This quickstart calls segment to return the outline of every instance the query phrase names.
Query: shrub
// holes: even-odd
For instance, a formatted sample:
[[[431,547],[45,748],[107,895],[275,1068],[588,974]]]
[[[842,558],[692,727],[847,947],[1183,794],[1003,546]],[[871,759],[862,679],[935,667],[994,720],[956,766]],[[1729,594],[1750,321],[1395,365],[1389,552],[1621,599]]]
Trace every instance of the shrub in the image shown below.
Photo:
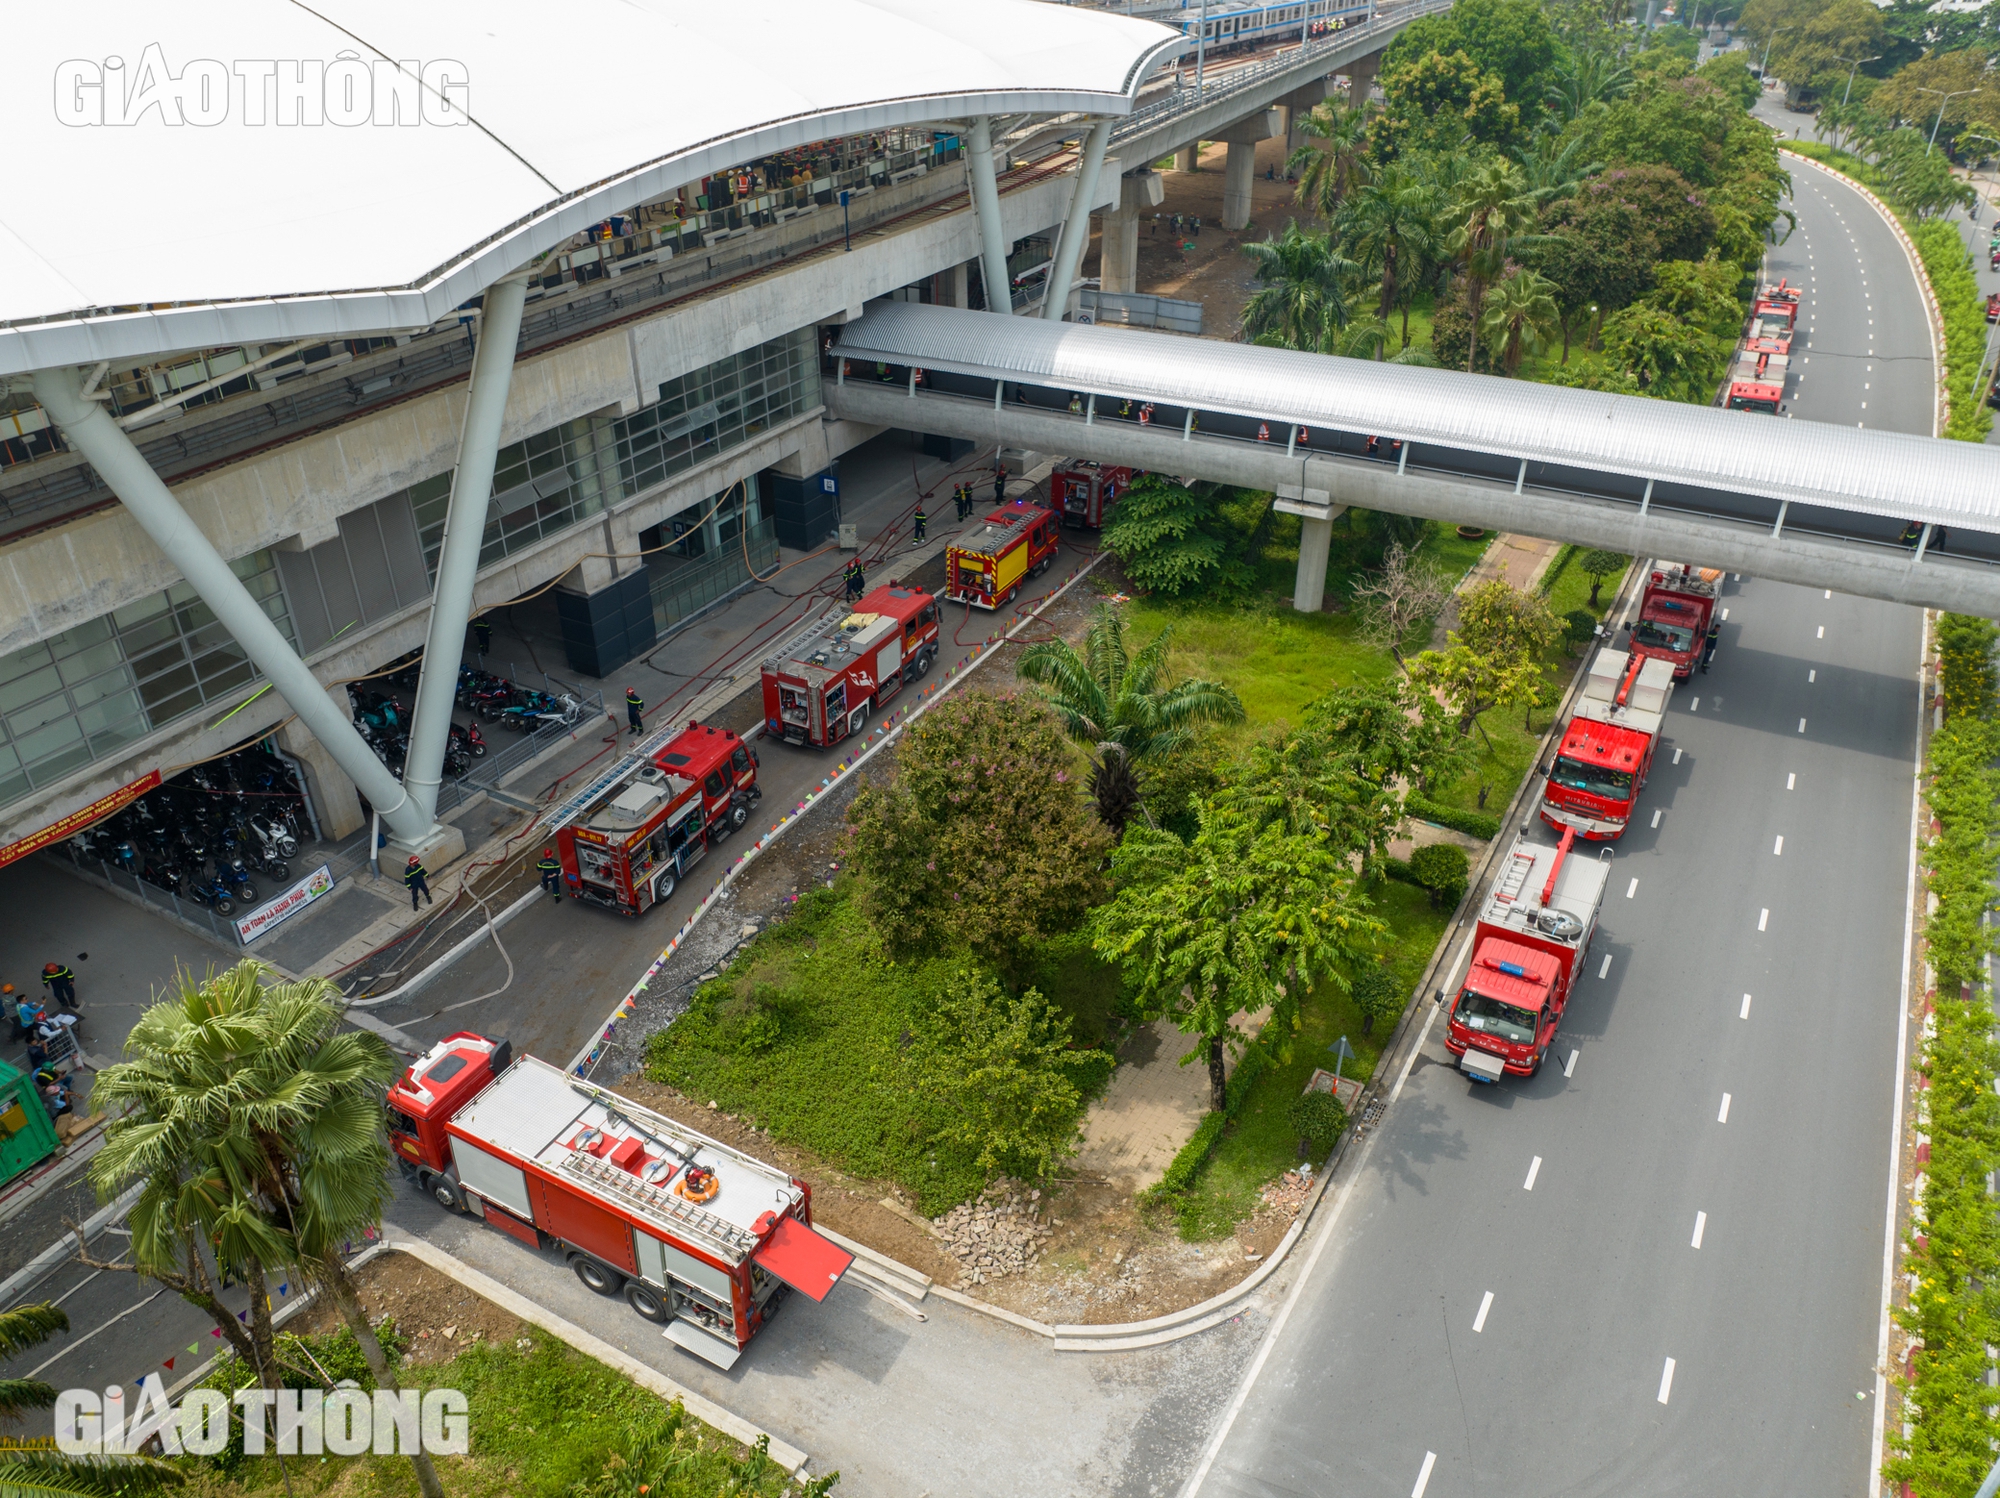
[[[1289,1121],[1293,1129],[1315,1154],[1323,1155],[1330,1150],[1346,1127],[1348,1121],[1345,1109],[1331,1092],[1308,1091],[1295,1098],[1289,1108]]]
[[[1440,843],[1416,848],[1410,861],[1412,874],[1418,884],[1430,891],[1432,906],[1451,910],[1464,895],[1469,879],[1469,861],[1464,850],[1452,844]]]
[[[1565,639],[1573,645],[1587,642],[1594,637],[1599,623],[1597,616],[1587,609],[1579,608],[1568,611],[1563,617]]]
[[[1410,795],[1405,798],[1404,809],[1410,816],[1490,841],[1499,834],[1501,820],[1493,814],[1444,806],[1417,795]]]
[[[1439,366],[1464,372],[1473,350],[1474,319],[1457,300],[1435,312],[1432,329],[1432,348]],[[1492,364],[1483,346],[1478,350],[1474,369],[1491,373]]]
[[[1392,1020],[1400,1010],[1405,995],[1395,976],[1379,963],[1367,966],[1354,977],[1351,995],[1353,1002],[1363,1015],[1363,1035],[1370,1034],[1377,1020]]]
[[[1975,616],[1947,613],[1942,615],[1936,628],[1941,665],[1942,686],[1948,717],[1989,716],[1996,707],[1996,679],[1994,651],[2000,632],[1993,621]]]
[[[1101,534],[1102,544],[1117,556],[1129,580],[1148,592],[1176,598],[1217,583],[1223,575],[1227,549],[1225,539],[1218,533],[1214,502],[1170,479],[1154,474],[1135,481],[1122,497]]]

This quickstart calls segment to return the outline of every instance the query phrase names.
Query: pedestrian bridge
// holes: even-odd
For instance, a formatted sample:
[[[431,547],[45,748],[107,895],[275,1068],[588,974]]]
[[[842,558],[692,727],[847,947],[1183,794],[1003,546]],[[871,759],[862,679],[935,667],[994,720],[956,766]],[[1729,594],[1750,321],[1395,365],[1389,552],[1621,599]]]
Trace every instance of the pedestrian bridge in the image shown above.
[[[1275,491],[1282,509],[1305,517],[1297,606],[1320,606],[1332,516],[1349,505],[1708,565],[1890,601],[2000,617],[2000,449],[1475,375],[1123,329],[1022,319],[893,301],[874,305],[842,331],[826,403],[833,416]],[[1902,539],[1912,522],[1922,528],[1913,546]]]

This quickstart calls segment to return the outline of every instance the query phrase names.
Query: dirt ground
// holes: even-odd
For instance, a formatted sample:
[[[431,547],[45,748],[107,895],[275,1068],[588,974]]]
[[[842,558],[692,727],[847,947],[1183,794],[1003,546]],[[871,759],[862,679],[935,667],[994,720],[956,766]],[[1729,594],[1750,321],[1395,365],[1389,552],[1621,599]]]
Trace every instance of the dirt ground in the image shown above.
[[[1285,181],[1286,138],[1279,136],[1258,144],[1251,224],[1241,231],[1225,231],[1221,225],[1226,144],[1207,143],[1197,173],[1161,172],[1166,192],[1156,220],[1141,224],[1136,288],[1142,292],[1204,302],[1203,337],[1233,341],[1240,336],[1242,311],[1255,287],[1249,260],[1239,252],[1241,244],[1283,233],[1287,221],[1297,218],[1304,227],[1316,226],[1318,220],[1296,205],[1293,185]],[[1174,236],[1169,229],[1170,216],[1177,213],[1203,220],[1199,235]],[[1099,275],[1098,239],[1094,237],[1086,258],[1084,276]],[[1276,172],[1276,180],[1265,180],[1266,169]]]
[[[362,1266],[354,1275],[361,1301],[372,1322],[387,1314],[410,1339],[405,1361],[413,1364],[442,1363],[477,1342],[500,1343],[521,1339],[528,1328],[518,1318],[410,1255],[390,1251]],[[322,1296],[284,1330],[302,1333],[330,1333],[343,1325],[330,1299]]]

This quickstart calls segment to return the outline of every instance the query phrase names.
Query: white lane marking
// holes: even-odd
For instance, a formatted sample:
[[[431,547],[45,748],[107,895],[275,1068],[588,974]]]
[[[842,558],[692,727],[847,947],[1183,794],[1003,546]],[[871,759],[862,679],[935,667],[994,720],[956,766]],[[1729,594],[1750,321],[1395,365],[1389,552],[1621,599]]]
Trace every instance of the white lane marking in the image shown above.
[[[1831,598],[1831,592],[1829,588],[1824,591],[1824,596],[1827,600]]]
[[[1729,615],[1729,608],[1724,608],[1721,612],[1720,617],[1722,621],[1727,622]]]
[[[1804,733],[1806,730],[1807,719],[1803,717],[1799,720],[1798,729],[1798,733]]]
[[[1410,1498],[1423,1498],[1437,1458],[1435,1452],[1426,1451],[1415,1485]]]
[[[1743,997],[1739,1015],[1740,1019],[1747,1020],[1751,1009],[1752,995],[1746,992]]]
[[[1795,789],[1795,783],[1796,777],[1795,772],[1788,773],[1787,786],[1788,791]]]
[[[1706,1219],[1706,1211],[1698,1211],[1696,1217],[1693,1233],[1691,1246],[1698,1251],[1701,1247],[1705,1231]]]
[[[1690,706],[1690,713],[1698,712],[1700,698],[1697,696],[1691,699]]]
[[[1604,958],[1600,970],[1600,979],[1607,977],[1612,963],[1612,959],[1611,955],[1607,953]]]
[[[1768,908],[1761,908],[1758,924],[1758,930],[1762,932],[1766,931],[1769,913]]]
[[[1485,1292],[1479,1309],[1475,1317],[1473,1327],[1474,1333],[1481,1333],[1494,1299],[1494,1293],[1490,1291]]]
[[[1816,638],[1824,638],[1824,625],[1818,627],[1817,631]]]
[[[1573,1048],[1564,1067],[1564,1074],[1567,1079],[1573,1077],[1575,1067],[1581,1051]]]
[[[1639,880],[1636,876],[1632,878],[1628,887],[1627,896],[1628,899],[1635,898]]]
[[[1775,841],[1774,852],[1774,856],[1781,856],[1784,839],[1782,835],[1777,835]]]
[[[1681,761],[1682,750],[1679,746],[1675,748],[1672,763],[1677,764]]]
[[[1808,679],[1810,684],[1816,682],[1816,668],[1809,671]]]
[[[1726,1123],[1731,1103],[1731,1094],[1724,1092],[1722,1096],[1717,1119],[1718,1123]]]
[[[1538,1155],[1533,1157],[1524,1184],[1524,1190],[1532,1191],[1542,1164],[1542,1158]]]
[[[1657,1401],[1665,1406],[1669,1401],[1671,1386],[1675,1369],[1675,1358],[1666,1357],[1657,1397]]]

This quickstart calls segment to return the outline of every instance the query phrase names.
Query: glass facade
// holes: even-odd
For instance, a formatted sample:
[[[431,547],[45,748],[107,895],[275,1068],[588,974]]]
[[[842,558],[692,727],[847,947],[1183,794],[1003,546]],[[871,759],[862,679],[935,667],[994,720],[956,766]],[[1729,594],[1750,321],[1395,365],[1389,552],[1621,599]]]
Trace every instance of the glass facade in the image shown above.
[[[500,450],[481,556],[483,566],[574,525],[607,507],[751,440],[773,426],[821,404],[813,330],[808,327],[662,384],[659,401],[626,418],[582,417]],[[427,569],[434,578],[450,495],[449,471],[406,490],[416,515]]]
[[[242,649],[185,582],[0,659],[0,805],[234,693],[257,674]],[[290,641],[294,633],[272,553],[257,552],[233,562],[232,568]]]

